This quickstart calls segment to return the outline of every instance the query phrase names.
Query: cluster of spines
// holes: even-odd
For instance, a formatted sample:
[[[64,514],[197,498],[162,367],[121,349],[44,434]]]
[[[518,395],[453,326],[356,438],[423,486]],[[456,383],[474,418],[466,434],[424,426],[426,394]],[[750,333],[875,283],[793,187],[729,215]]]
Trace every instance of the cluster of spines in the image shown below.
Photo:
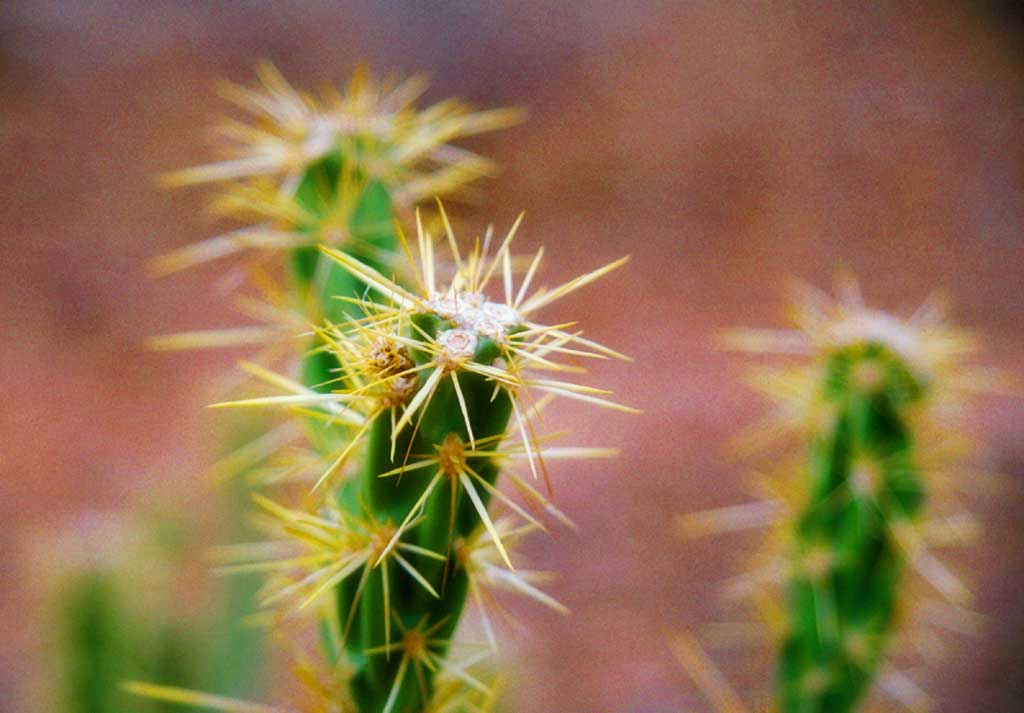
[[[768,421],[742,435],[741,446],[750,455],[752,445],[778,461],[778,440],[797,441],[799,453],[757,480],[761,501],[681,517],[680,528],[687,535],[765,527],[773,528],[751,571],[730,581],[729,592],[751,600],[767,626],[777,657],[773,708],[782,711],[852,711],[866,704],[871,690],[889,695],[890,702],[917,710],[928,706],[928,695],[893,666],[901,640],[912,648],[924,641],[911,626],[924,608],[915,574],[943,600],[946,610],[962,620],[970,592],[928,548],[964,542],[977,529],[942,477],[958,473],[965,454],[956,430],[965,397],[992,386],[991,374],[964,365],[964,358],[974,351],[973,340],[947,324],[935,302],[929,302],[906,320],[865,308],[854,283],[846,281],[839,302],[803,286],[792,313],[797,327],[794,331],[740,330],[728,334],[728,346],[746,351],[804,357],[799,366],[759,368],[752,383],[776,403]],[[744,710],[721,676],[706,672],[711,665],[691,636],[676,641],[677,655],[722,710]]]
[[[268,572],[264,603],[290,613],[311,610],[323,615],[324,644],[332,665],[347,670],[348,692],[331,704],[335,709],[379,713],[476,709],[494,698],[474,670],[496,639],[486,608],[493,589],[514,590],[562,612],[565,608],[537,588],[543,573],[512,569],[511,546],[550,515],[568,522],[533,481],[547,478],[544,456],[605,456],[607,449],[542,448],[549,439],[535,432],[536,415],[558,395],[623,410],[598,389],[533,375],[536,371],[579,372],[581,368],[557,360],[622,356],[581,336],[570,324],[547,326],[531,321],[538,310],[620,265],[622,260],[550,290],[530,291],[544,251],[537,252],[516,291],[510,249],[519,220],[491,256],[491,231],[463,258],[443,207],[439,213],[452,263],[440,261],[436,241],[416,210],[416,243],[410,246],[397,228],[396,213],[429,191],[453,190],[488,168],[487,161],[448,144],[449,139],[509,124],[516,112],[471,113],[451,101],[416,114],[410,84],[385,89],[360,77],[344,96],[326,96],[320,103],[293,90],[272,69],[261,72],[267,94],[231,87],[230,97],[259,116],[262,126],[230,128],[243,152],[229,161],[177,174],[175,183],[233,179],[218,205],[258,224],[179,252],[156,264],[162,272],[252,247],[288,251],[292,287],[277,288],[261,267],[253,271],[263,299],[255,310],[268,324],[253,328],[176,335],[156,341],[163,348],[270,341],[295,333],[295,322],[309,323],[300,369],[274,369],[248,362],[246,372],[283,393],[225,402],[219,406],[279,407],[306,425],[311,445],[295,467],[272,475],[274,481],[312,472],[313,487],[293,507],[256,495],[268,541],[219,551],[227,570]],[[467,596],[478,604],[489,645],[464,658],[447,654]],[[252,445],[261,455],[295,442],[296,428],[287,424]],[[504,285],[504,300],[490,302],[484,293],[492,279]],[[496,487],[500,469],[520,494],[518,501]],[[507,470],[510,462],[525,460],[530,477]],[[202,695],[148,688],[157,697]],[[508,514],[491,517],[492,499]]]

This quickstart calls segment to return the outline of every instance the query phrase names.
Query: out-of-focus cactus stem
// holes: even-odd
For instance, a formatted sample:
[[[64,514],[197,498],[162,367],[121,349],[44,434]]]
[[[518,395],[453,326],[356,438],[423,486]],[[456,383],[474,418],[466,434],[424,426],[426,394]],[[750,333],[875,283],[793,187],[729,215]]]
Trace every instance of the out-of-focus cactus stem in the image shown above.
[[[766,457],[755,484],[762,501],[684,516],[678,526],[687,537],[770,526],[773,530],[755,561],[761,569],[735,577],[731,591],[749,598],[778,637],[775,704],[784,713],[844,713],[858,709],[872,690],[911,708],[927,707],[927,696],[897,670],[894,642],[905,630],[917,603],[914,592],[924,584],[946,599],[955,614],[967,601],[970,593],[927,547],[937,535],[944,545],[963,540],[963,529],[950,523],[969,520],[948,478],[928,478],[931,471],[953,474],[967,451],[957,421],[969,396],[992,387],[992,375],[963,363],[976,348],[972,338],[948,324],[938,303],[931,300],[906,319],[866,308],[853,280],[841,282],[838,301],[803,285],[791,311],[794,330],[737,330],[725,336],[729,348],[798,360],[794,364],[756,369],[751,384],[776,404],[767,419],[741,435],[738,446],[749,458]],[[691,671],[696,681],[715,681],[704,692],[719,699],[724,679]],[[781,446],[796,441],[796,453],[780,459]],[[679,657],[692,665],[697,656]]]

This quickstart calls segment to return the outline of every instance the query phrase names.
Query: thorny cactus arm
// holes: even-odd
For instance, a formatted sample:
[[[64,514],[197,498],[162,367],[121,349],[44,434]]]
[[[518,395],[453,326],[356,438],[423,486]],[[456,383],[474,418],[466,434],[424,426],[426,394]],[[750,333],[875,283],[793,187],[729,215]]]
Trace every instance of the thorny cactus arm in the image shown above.
[[[936,302],[927,303],[907,320],[865,308],[855,283],[845,282],[838,303],[811,288],[802,288],[793,312],[796,331],[736,330],[727,337],[731,348],[803,358],[797,366],[758,369],[752,384],[777,404],[768,419],[742,437],[743,449],[768,450],[775,463],[756,485],[765,495],[763,501],[685,516],[679,524],[686,535],[773,526],[756,561],[762,569],[736,578],[779,637],[775,698],[776,708],[785,713],[857,711],[872,689],[892,697],[899,704],[916,709],[928,706],[926,694],[895,668],[894,644],[914,622],[915,590],[925,585],[945,599],[951,615],[962,619],[969,592],[928,548],[969,539],[975,528],[961,528],[957,523],[974,523],[950,491],[949,479],[928,476],[955,474],[968,450],[957,431],[965,399],[996,384],[990,373],[963,364],[975,348],[971,338],[946,323]],[[708,664],[695,639],[679,638],[676,651],[698,682]],[[704,677],[709,698],[736,700],[720,676]],[[779,464],[776,440],[794,435],[802,452]],[[774,589],[767,593],[758,581]]]
[[[780,652],[778,702],[782,711],[852,711],[878,670],[892,631],[905,567],[905,555],[894,534],[914,521],[922,510],[926,490],[918,469],[910,416],[928,388],[901,355],[866,333],[856,340],[828,352],[819,389],[824,414],[819,433],[813,434],[808,456],[808,501],[794,524],[793,565],[787,589],[789,626]]]
[[[434,675],[442,664],[476,573],[471,551],[484,530],[508,568],[512,565],[499,528],[487,510],[494,497],[533,526],[541,526],[536,517],[495,487],[501,462],[522,455],[536,476],[543,468],[523,397],[531,389],[629,411],[601,396],[607,392],[566,382],[531,377],[528,370],[537,366],[559,370],[554,358],[562,354],[602,357],[617,354],[575,334],[529,321],[531,313],[623,264],[619,261],[554,289],[525,298],[540,253],[519,292],[514,292],[509,249],[515,226],[492,259],[478,248],[464,260],[448,227],[448,242],[455,252],[456,276],[448,285],[439,285],[432,237],[418,224],[417,251],[422,259],[415,278],[419,291],[409,291],[344,252],[327,249],[323,252],[376,292],[381,302],[351,299],[345,301],[366,313],[320,333],[346,378],[344,388],[335,389],[334,409],[342,409],[358,428],[355,437],[320,478],[320,488],[332,485],[354,453],[362,452],[355,477],[338,483],[334,519],[317,524],[330,529],[341,546],[337,563],[305,579],[321,583],[304,594],[307,602],[335,584],[341,638],[353,669],[352,692],[360,711],[422,711],[432,697]],[[514,474],[514,483],[536,507],[553,509],[547,498]],[[508,577],[516,588],[547,604],[558,606],[513,571]],[[493,301],[484,296],[488,283],[502,279],[505,300]],[[510,426],[519,442],[502,444]],[[275,510],[285,521],[300,518],[299,514]],[[324,404],[324,396],[310,395],[310,404]]]
[[[328,245],[352,255],[385,274],[394,273],[398,247],[394,232],[396,213],[427,197],[458,193],[471,181],[494,170],[492,162],[450,142],[512,125],[522,120],[522,112],[510,109],[475,112],[458,100],[448,100],[419,111],[414,104],[426,87],[418,76],[399,83],[373,80],[360,69],[344,93],[330,91],[316,97],[297,91],[270,65],[261,65],[258,73],[263,87],[254,90],[226,83],[221,89],[225,97],[252,118],[252,126],[233,121],[221,128],[230,141],[230,159],[170,174],[164,181],[171,186],[214,182],[225,186],[214,205],[221,213],[252,224],[171,253],[152,264],[157,275],[250,250],[285,251],[292,278],[288,305],[261,306],[259,315],[276,314],[265,327],[195,332],[154,339],[156,348],[183,348],[280,341],[296,331],[296,325],[341,320],[344,304],[335,297],[357,297],[365,293],[367,285],[320,254],[318,246]],[[340,377],[337,361],[314,339],[302,360],[301,383],[323,392]],[[322,446],[338,448],[345,444],[336,441]]]
[[[398,246],[394,230],[397,208],[406,208],[427,196],[457,192],[471,181],[495,170],[491,161],[450,143],[457,139],[505,127],[521,121],[522,112],[506,109],[475,113],[458,100],[447,100],[420,111],[414,105],[426,87],[422,78],[414,77],[401,83],[373,81],[364,70],[357,73],[344,93],[328,92],[317,98],[295,90],[271,65],[262,65],[258,72],[262,86],[256,90],[229,84],[222,87],[223,96],[252,117],[252,126],[234,122],[221,128],[231,142],[229,159],[171,174],[165,180],[166,184],[227,183],[215,206],[228,215],[255,224],[184,248],[155,262],[158,275],[251,249],[285,251],[291,279],[289,300],[299,306],[299,330],[326,320],[335,324],[344,319],[345,299],[362,297],[368,288],[360,279],[321,254],[318,247],[328,245],[356,257],[386,275],[395,271]],[[307,343],[298,382],[308,388],[327,393],[346,378],[336,358],[317,338]],[[268,332],[244,329],[189,333],[156,339],[156,347],[171,348],[199,346],[236,345],[249,339],[263,341]],[[345,433],[330,439],[330,429],[320,429],[316,436],[321,448],[345,451]],[[271,329],[269,339],[281,339],[283,329]],[[281,325],[295,332],[295,321]]]
[[[388,87],[356,77],[345,96],[327,95],[319,101],[293,91],[272,69],[262,69],[265,95],[231,86],[227,96],[257,117],[260,127],[229,127],[240,148],[234,159],[181,173],[171,180],[184,183],[236,179],[218,205],[237,217],[255,218],[255,225],[177,252],[155,266],[162,272],[251,248],[287,250],[300,321],[313,324],[314,337],[293,376],[250,363],[245,370],[286,394],[219,404],[223,406],[283,406],[293,420],[312,422],[316,475],[312,493],[294,509],[257,495],[272,540],[235,558],[234,570],[269,572],[264,605],[323,614],[324,599],[334,599],[319,629],[335,674],[342,672],[349,693],[316,694],[329,710],[383,713],[490,709],[494,693],[469,671],[485,658],[486,649],[461,658],[448,653],[466,598],[473,597],[492,647],[495,639],[485,608],[490,588],[512,589],[561,612],[564,608],[537,588],[543,574],[512,567],[511,545],[549,516],[568,521],[530,481],[547,477],[533,420],[548,400],[559,396],[628,411],[605,398],[606,391],[533,375],[536,370],[579,372],[582,368],[558,360],[622,356],[561,326],[550,327],[532,321],[541,309],[624,263],[619,261],[550,290],[530,290],[543,254],[537,253],[518,288],[514,284],[510,247],[518,222],[491,256],[491,232],[468,256],[461,255],[446,216],[440,211],[455,272],[435,257],[436,243],[416,213],[417,242],[411,247],[394,227],[396,214],[424,197],[453,191],[491,167],[484,159],[447,144],[451,139],[515,123],[516,111],[471,113],[456,102],[443,102],[420,113],[411,108],[421,89],[416,81]],[[229,331],[173,337],[157,345],[168,347],[259,341],[262,331]],[[162,699],[203,703],[209,696],[137,684],[132,689]],[[545,456],[603,457],[607,449],[545,448]],[[513,499],[496,487],[499,469],[520,494]],[[492,518],[487,506],[497,500],[510,515]],[[504,287],[504,300],[486,297],[490,283]],[[524,460],[532,478],[522,477],[510,466]],[[281,545],[299,549],[296,555],[280,558]],[[396,269],[402,253],[412,263],[406,271]],[[294,319],[275,333],[294,332]]]

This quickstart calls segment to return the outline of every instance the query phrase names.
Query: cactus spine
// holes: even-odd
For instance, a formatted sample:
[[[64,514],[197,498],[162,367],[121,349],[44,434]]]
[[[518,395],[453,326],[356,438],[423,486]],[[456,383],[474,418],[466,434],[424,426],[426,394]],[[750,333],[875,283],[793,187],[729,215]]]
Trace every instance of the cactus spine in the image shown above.
[[[553,289],[528,292],[543,255],[539,251],[516,290],[510,248],[519,220],[494,250],[491,231],[464,256],[444,210],[438,205],[450,262],[442,260],[428,221],[416,210],[416,242],[411,246],[396,228],[402,210],[426,196],[453,190],[490,167],[486,161],[446,141],[513,123],[515,112],[472,113],[450,101],[418,113],[410,103],[421,90],[415,82],[386,87],[358,76],[344,96],[331,95],[320,102],[294,91],[274,70],[263,68],[264,95],[232,87],[228,96],[257,115],[264,128],[231,132],[243,141],[238,158],[180,173],[171,182],[235,179],[218,205],[237,216],[257,219],[254,227],[177,252],[157,263],[164,272],[251,247],[286,249],[291,278],[289,313],[309,325],[300,364],[289,375],[250,363],[246,371],[285,393],[221,403],[221,407],[283,407],[287,419],[307,424],[311,450],[302,473],[311,473],[312,489],[293,506],[257,494],[271,553],[290,548],[286,557],[251,548],[233,561],[233,570],[269,572],[263,603],[293,612],[316,612],[330,667],[345,672],[345,690],[322,702],[331,710],[377,713],[488,709],[493,693],[472,670],[484,658],[478,651],[461,658],[448,651],[468,596],[473,595],[493,644],[483,589],[510,588],[561,611],[565,609],[534,586],[539,573],[513,569],[509,547],[549,516],[567,520],[538,489],[509,466],[524,459],[533,478],[546,476],[533,418],[548,399],[532,400],[531,391],[628,411],[591,387],[532,376],[533,370],[580,371],[579,367],[560,365],[557,358],[606,358],[620,355],[575,333],[533,322],[535,312],[624,263],[619,261]],[[164,337],[159,346],[245,342],[250,331]],[[203,703],[200,695],[136,684],[132,690],[160,698]],[[521,494],[517,500],[497,489],[499,469]],[[501,284],[504,298],[493,301],[486,296],[488,284]],[[606,449],[573,449],[572,455],[607,456]],[[496,500],[510,514],[492,519],[488,508]],[[289,331],[280,324],[270,331],[275,337]]]

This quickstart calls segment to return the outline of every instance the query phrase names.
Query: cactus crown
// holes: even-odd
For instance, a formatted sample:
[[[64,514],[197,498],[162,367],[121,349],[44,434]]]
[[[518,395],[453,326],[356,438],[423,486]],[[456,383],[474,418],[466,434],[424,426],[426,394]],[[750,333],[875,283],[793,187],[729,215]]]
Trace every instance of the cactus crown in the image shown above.
[[[447,192],[495,168],[490,160],[450,143],[456,139],[506,127],[522,120],[522,111],[511,109],[477,112],[461,101],[450,99],[421,110],[415,104],[428,87],[424,77],[413,77],[404,81],[376,80],[364,69],[357,70],[344,93],[329,87],[318,96],[298,91],[269,63],[257,68],[261,87],[255,90],[229,83],[221,83],[220,94],[248,116],[251,123],[229,121],[220,127],[220,132],[230,143],[226,160],[168,174],[164,182],[174,185],[227,181],[262,176],[280,177],[294,181],[311,166],[340,150],[355,160],[368,176],[393,186],[399,186],[409,202]]]
[[[494,162],[454,143],[461,139],[514,125],[522,120],[524,112],[514,109],[479,111],[453,98],[420,110],[415,104],[426,89],[426,80],[417,76],[401,82],[374,80],[366,70],[358,70],[344,93],[328,88],[318,97],[294,89],[271,64],[259,66],[260,87],[253,89],[228,83],[221,84],[221,94],[246,115],[249,122],[231,119],[220,127],[227,159],[165,175],[164,184],[174,186],[213,183],[221,187],[212,207],[218,212],[248,225],[165,255],[151,265],[155,274],[164,274],[252,249],[264,251],[290,250],[297,269],[309,279],[315,270],[315,247],[333,244],[357,255],[389,256],[393,209],[404,209],[426,198],[456,194],[478,178],[495,172]]]

